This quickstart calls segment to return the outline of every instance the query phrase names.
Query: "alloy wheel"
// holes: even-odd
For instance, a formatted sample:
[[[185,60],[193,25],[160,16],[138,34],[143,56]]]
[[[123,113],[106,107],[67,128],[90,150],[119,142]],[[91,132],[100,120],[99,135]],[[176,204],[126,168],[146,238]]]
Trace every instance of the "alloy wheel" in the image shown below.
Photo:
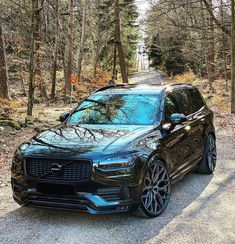
[[[217,152],[216,148],[216,144],[215,140],[213,136],[210,136],[209,138],[208,145],[207,154],[208,166],[212,173],[214,171],[216,164]]]
[[[170,179],[166,167],[163,163],[158,161],[156,164],[156,162],[152,162],[149,167],[148,171],[144,180],[144,184],[141,198],[144,209],[147,213],[153,216],[157,216],[163,212],[167,205],[169,201],[170,197]]]

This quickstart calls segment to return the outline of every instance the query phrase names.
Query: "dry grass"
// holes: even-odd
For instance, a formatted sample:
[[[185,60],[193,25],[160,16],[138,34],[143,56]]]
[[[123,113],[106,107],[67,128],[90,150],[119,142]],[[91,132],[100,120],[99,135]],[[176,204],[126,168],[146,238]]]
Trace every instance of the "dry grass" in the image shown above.
[[[179,75],[177,75],[171,78],[171,81],[175,83],[191,83],[197,79],[196,75],[192,72],[186,72],[186,73]]]

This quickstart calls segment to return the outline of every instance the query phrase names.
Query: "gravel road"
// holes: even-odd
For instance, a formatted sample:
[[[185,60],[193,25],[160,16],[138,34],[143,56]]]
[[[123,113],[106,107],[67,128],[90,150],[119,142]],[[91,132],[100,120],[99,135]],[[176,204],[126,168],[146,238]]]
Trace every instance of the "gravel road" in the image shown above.
[[[129,81],[130,83],[147,84],[156,84],[160,85],[167,81],[167,76],[164,72],[152,70],[142,70],[142,71],[135,73],[130,76]]]
[[[218,157],[217,167],[214,175],[202,175],[194,173],[189,174],[182,180],[174,185],[171,200],[165,212],[158,218],[150,219],[138,218],[129,214],[121,214],[94,216],[87,214],[54,210],[27,208],[21,208],[12,200],[12,193],[9,185],[0,188],[0,244],[23,243],[49,243],[77,243],[81,244],[88,243],[168,243],[180,244],[187,243],[235,243],[235,124],[234,126],[235,117],[231,116],[224,121],[217,119],[217,135]]]

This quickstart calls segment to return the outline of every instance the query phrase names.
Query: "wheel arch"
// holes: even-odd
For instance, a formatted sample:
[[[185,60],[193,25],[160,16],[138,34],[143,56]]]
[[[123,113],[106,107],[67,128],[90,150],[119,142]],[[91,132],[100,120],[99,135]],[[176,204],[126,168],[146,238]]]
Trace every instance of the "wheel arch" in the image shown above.
[[[216,141],[216,138],[215,129],[213,125],[210,126],[205,129],[204,136],[205,140],[203,141],[206,141],[206,139],[210,134],[213,135],[213,136]]]
[[[153,154],[155,155],[150,155],[150,156],[146,162],[143,166],[143,167],[140,179],[140,183],[142,184],[142,181],[144,177],[144,175],[148,169],[149,165],[150,164],[152,160],[156,161],[158,160],[162,162],[166,167],[170,175],[170,165],[165,158],[166,157],[162,157],[164,156],[160,154]]]
[[[208,135],[209,137],[210,133],[214,138],[216,141],[216,136],[214,131],[211,131]]]

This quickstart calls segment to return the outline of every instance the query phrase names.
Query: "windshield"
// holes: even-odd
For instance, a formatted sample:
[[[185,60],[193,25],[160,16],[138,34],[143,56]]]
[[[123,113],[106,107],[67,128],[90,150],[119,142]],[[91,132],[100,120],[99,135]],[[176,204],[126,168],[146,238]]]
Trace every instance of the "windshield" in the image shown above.
[[[160,101],[160,97],[156,94],[108,94],[97,94],[85,100],[73,113],[68,120],[67,124],[71,125],[88,124],[101,124],[124,125],[150,125],[154,123],[157,117]]]

